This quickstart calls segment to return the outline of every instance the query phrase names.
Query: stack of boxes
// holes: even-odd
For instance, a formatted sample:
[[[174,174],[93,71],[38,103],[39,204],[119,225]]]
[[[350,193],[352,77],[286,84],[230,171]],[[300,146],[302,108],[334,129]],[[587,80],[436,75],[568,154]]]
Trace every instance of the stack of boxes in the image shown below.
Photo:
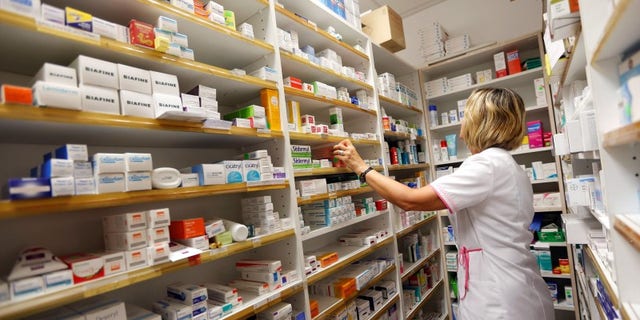
[[[126,153],[122,154],[112,153],[97,153],[92,156],[92,161],[96,185],[96,189],[98,194],[117,192],[148,190],[152,189],[151,176],[151,172],[153,169],[151,154],[145,153]]]
[[[356,217],[355,206],[352,202],[350,196],[349,196],[325,200],[311,204],[305,205],[301,207],[305,225],[309,226],[312,230],[325,227],[329,227],[338,224],[343,223]]]
[[[257,320],[281,320],[298,319],[293,317],[293,309],[291,303],[280,302],[275,305],[262,312],[258,313],[256,316]]]
[[[462,90],[473,85],[474,84],[473,79],[470,72],[462,75],[451,78],[447,78],[447,92],[453,92],[455,91]]]
[[[471,46],[470,38],[468,34],[463,35],[450,38],[445,41],[445,48],[446,54],[453,54],[459,52],[464,51],[470,48]]]
[[[261,106],[255,105],[250,105],[230,113],[224,115],[222,119],[233,121],[233,125],[237,127],[251,128],[266,129],[267,127],[265,108]]]
[[[442,77],[444,78],[440,78],[428,81],[424,83],[424,89],[427,95],[427,97],[432,97],[441,95],[447,92],[448,92],[448,82],[446,77]]]
[[[206,250],[209,249],[209,238],[206,236],[204,219],[200,217],[188,219],[171,221],[169,228],[171,239],[186,246],[202,250]]]
[[[342,58],[334,50],[327,48],[317,53],[316,56],[318,58],[320,66],[331,70],[337,73],[342,74]]]
[[[74,274],[69,265],[65,265],[61,260],[54,256],[49,250],[42,248],[30,248],[22,251],[8,278],[9,283],[0,280],[0,303],[12,299],[18,299],[64,288],[72,285],[77,278]]]
[[[258,296],[274,290],[279,289],[282,285],[282,279],[281,275],[282,269],[282,264],[280,260],[243,260],[236,262],[236,269],[240,275],[240,279],[233,280],[228,284],[235,287],[242,291],[250,293],[253,295]]]
[[[188,47],[188,36],[178,32],[178,22],[174,19],[163,16],[158,16],[157,25],[152,30],[154,36],[153,41],[153,48],[158,51],[193,60],[193,50]],[[143,30],[147,30],[151,26],[135,20],[130,21],[130,27],[135,28],[131,32],[131,36],[139,35]],[[132,43],[138,40],[137,37],[135,40],[131,39]],[[138,33],[134,33],[136,29],[138,29]]]
[[[195,107],[196,105],[196,98],[199,102],[198,106],[204,109],[207,119],[220,119],[220,114],[218,111],[217,90],[203,85],[199,85],[191,89],[186,95],[185,93],[181,94],[182,99],[183,103],[183,108],[188,106]],[[184,100],[193,102],[188,104]]]
[[[395,76],[390,73],[384,73],[379,75],[378,76],[378,86],[380,89],[380,94],[386,97],[392,98],[396,98],[396,83]]]
[[[207,289],[208,301],[209,319],[217,320],[232,312],[234,307],[242,305],[243,299],[239,294],[237,288],[231,287],[224,285],[213,283],[208,283],[201,286]]]
[[[420,41],[420,49],[423,59],[427,62],[444,57],[446,54],[444,43],[448,38],[447,34],[438,22],[433,22],[433,23],[423,28],[418,30],[418,34]]]
[[[191,319],[206,320],[208,317],[208,310],[207,299],[208,301],[207,289],[196,285],[180,283],[175,283],[167,286],[166,292],[167,298],[156,301],[153,305],[153,311],[161,315],[163,319]]]
[[[293,170],[304,169],[311,169],[312,167],[311,150],[311,146],[305,145],[291,145],[291,153],[293,165]],[[306,116],[302,117],[304,125],[311,126],[315,121],[313,116],[304,115]]]
[[[103,224],[105,247],[108,253],[103,255],[105,276],[115,273],[168,262],[170,252],[169,248],[170,234],[169,230],[170,218],[169,209],[165,208],[103,217]]]
[[[439,262],[436,258],[432,260],[410,277],[402,284],[404,297],[403,301],[408,304],[407,311],[409,311],[413,305],[420,302],[423,298],[423,295],[437,283],[440,278],[440,269]]]
[[[282,229],[282,222],[278,212],[274,210],[274,206],[270,195],[266,196],[260,196],[247,198],[243,198],[241,204],[243,221],[249,226],[253,228],[255,235],[261,235],[276,232]]]

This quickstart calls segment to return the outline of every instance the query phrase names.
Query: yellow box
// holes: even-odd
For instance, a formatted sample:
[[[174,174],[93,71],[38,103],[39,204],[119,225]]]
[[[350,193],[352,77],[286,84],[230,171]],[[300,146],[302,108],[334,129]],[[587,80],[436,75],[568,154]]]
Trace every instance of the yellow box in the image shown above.
[[[267,121],[271,130],[282,131],[281,123],[279,103],[279,95],[277,90],[269,89],[262,89],[260,93],[261,99],[261,103],[265,110]]]
[[[290,124],[294,126],[293,131],[301,131],[302,124],[301,122],[300,103],[297,101],[288,100],[290,101],[287,101],[287,112],[288,124]]]
[[[392,52],[396,52],[402,50],[406,47],[403,28],[402,17],[387,5],[385,5],[361,16],[361,21],[363,25],[363,32],[369,36],[373,42],[387,49]]]
[[[236,30],[236,26],[235,15],[233,11],[229,10],[225,10],[224,12],[225,24],[227,27],[233,30]]]
[[[92,15],[86,12],[82,11],[69,7],[65,7],[65,25],[69,26],[84,30],[89,32],[93,32],[93,20]]]

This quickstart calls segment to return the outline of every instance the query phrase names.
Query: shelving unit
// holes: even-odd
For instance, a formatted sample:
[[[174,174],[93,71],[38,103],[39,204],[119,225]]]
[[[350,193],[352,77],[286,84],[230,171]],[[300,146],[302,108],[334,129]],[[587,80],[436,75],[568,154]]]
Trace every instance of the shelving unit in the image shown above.
[[[429,301],[434,294],[438,291],[443,284],[443,280],[441,279],[430,289],[424,294],[424,296],[421,301],[416,304],[413,308],[409,310],[405,317],[407,319],[412,319],[417,313],[424,305],[425,303]]]

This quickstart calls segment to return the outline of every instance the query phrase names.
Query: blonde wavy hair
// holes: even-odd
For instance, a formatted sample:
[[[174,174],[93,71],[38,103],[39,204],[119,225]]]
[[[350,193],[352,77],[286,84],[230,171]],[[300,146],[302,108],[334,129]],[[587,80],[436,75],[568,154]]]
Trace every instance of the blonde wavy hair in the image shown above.
[[[485,88],[474,90],[469,97],[465,105],[463,123],[461,130],[461,134],[470,151],[476,153],[492,147],[502,148],[509,151],[518,147],[521,143],[525,133],[525,111],[523,99],[512,90],[503,88]]]

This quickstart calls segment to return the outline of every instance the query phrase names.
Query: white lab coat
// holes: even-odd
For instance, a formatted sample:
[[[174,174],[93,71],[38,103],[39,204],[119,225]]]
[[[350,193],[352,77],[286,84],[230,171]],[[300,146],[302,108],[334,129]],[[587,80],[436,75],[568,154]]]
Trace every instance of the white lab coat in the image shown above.
[[[550,294],[544,281],[541,276],[535,258],[528,249],[533,236],[527,229],[533,217],[532,190],[529,178],[506,150],[499,148],[490,148],[468,158],[453,174],[439,178],[430,185],[449,209],[449,216],[455,233],[458,250],[458,260],[459,320],[479,319],[496,320],[500,319],[537,320],[545,320],[554,319],[554,312]]]

